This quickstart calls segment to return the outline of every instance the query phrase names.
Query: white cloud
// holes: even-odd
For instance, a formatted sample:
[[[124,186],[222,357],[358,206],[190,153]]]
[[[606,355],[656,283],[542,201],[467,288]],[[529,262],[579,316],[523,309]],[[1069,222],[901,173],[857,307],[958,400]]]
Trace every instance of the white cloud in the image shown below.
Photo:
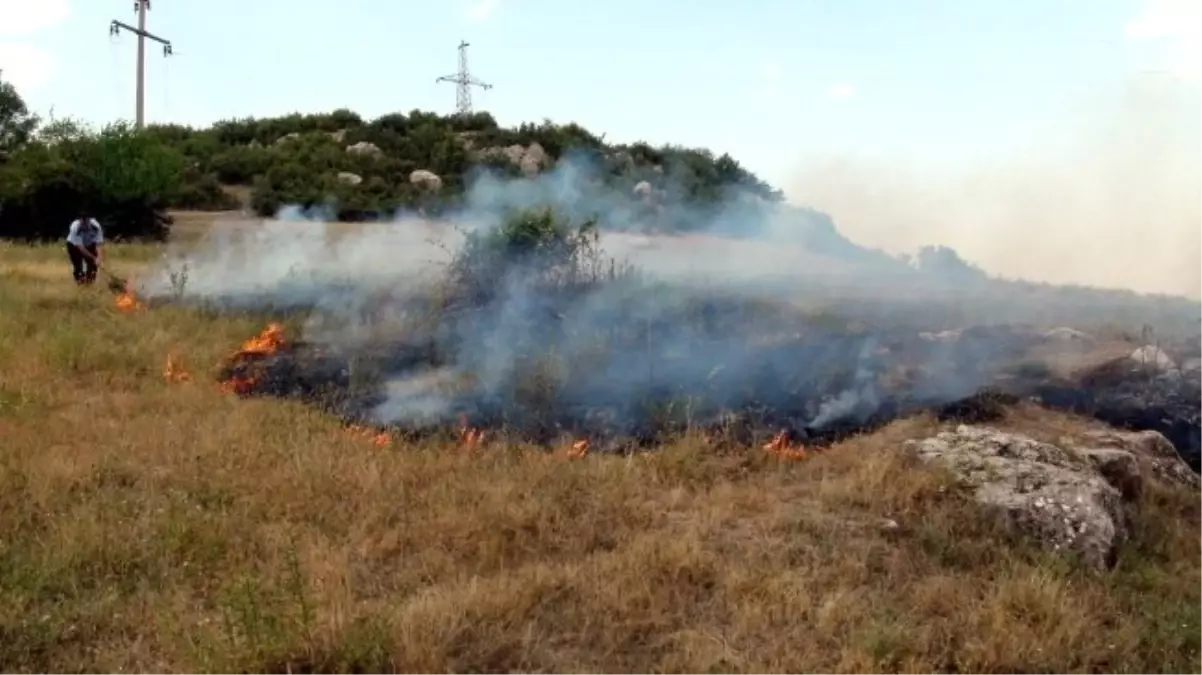
[[[24,95],[45,85],[52,77],[56,69],[57,62],[53,51],[22,43],[0,43],[0,73],[4,80],[14,85],[20,93]]]
[[[1202,3],[1197,0],[1145,0],[1142,11],[1124,26],[1124,33],[1129,39],[1157,41],[1162,47],[1167,70],[1183,78],[1197,80],[1202,78]]]
[[[24,37],[58,24],[67,19],[71,13],[68,0],[0,0],[0,37]]]
[[[469,5],[465,11],[465,16],[469,21],[476,22],[482,22],[488,20],[499,6],[501,0],[477,0]]]
[[[848,83],[840,83],[831,86],[827,91],[828,97],[835,100],[845,100],[854,96],[856,92],[855,86]]]

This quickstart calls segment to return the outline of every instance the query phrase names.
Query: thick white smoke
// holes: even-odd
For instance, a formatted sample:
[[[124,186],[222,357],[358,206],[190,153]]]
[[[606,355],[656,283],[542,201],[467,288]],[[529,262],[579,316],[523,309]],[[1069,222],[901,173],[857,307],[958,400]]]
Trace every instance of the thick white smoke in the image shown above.
[[[849,242],[822,213],[759,203],[738,195],[708,216],[668,194],[655,212],[657,219],[691,223],[698,234],[678,236],[643,232],[631,195],[602,187],[588,163],[569,158],[536,179],[481,179],[469,189],[465,210],[450,224],[405,217],[394,222],[357,225],[330,223],[290,209],[273,222],[216,228],[198,248],[173,252],[161,268],[140,283],[141,294],[241,308],[314,309],[305,340],[344,349],[358,349],[380,336],[382,311],[394,317],[402,340],[417,341],[413,334],[466,231],[495,226],[510,209],[548,205],[575,221],[596,217],[605,229],[602,246],[668,285],[613,285],[577,295],[548,295],[519,270],[491,281],[491,303],[448,313],[420,339],[438,344],[440,361],[399,367],[390,373],[374,414],[380,422],[445,422],[462,412],[465,398],[473,409],[502,409],[512,402],[517,384],[531,370],[546,366],[561,381],[555,405],[564,411],[591,406],[607,407],[626,429],[638,425],[640,405],[686,393],[737,406],[753,401],[800,416],[799,423],[819,426],[870,413],[879,405],[876,333],[916,335],[918,330],[954,328],[973,323],[1146,323],[1197,326],[1198,307],[1192,303],[1075,289],[1046,288],[988,280],[946,252],[924,258],[942,263],[924,270]],[[976,373],[948,367],[923,383],[922,400],[937,401],[965,395],[981,384]],[[947,362],[952,351],[976,364],[993,361],[1006,346],[1005,339],[975,343],[970,349],[933,343],[923,348],[933,365]],[[782,349],[754,348],[751,344],[787,341],[799,331],[810,333],[810,342]],[[832,315],[838,325],[858,320],[860,329],[827,331]]]

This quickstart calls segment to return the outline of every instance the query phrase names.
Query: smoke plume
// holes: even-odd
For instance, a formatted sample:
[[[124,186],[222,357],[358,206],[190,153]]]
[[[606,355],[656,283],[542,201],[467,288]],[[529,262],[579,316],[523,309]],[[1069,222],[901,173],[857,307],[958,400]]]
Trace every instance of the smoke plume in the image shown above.
[[[1034,334],[1001,329],[963,334],[957,341],[925,339],[919,330],[960,328],[967,324],[1136,321],[1167,317],[1196,326],[1195,304],[1078,289],[1055,289],[991,280],[947,250],[932,250],[915,263],[855,245],[840,235],[830,218],[816,211],[766,203],[735,190],[715,209],[690,206],[667,179],[653,205],[623,189],[605,187],[588,161],[570,156],[539,177],[503,180],[484,173],[474,181],[454,225],[405,216],[393,222],[354,226],[325,222],[322,213],[289,208],[279,219],[248,227],[218,226],[198,248],[173,251],[139,289],[143,296],[243,309],[304,310],[308,316],[303,339],[325,353],[346,354],[346,363],[370,363],[377,387],[356,404],[376,422],[419,427],[446,423],[462,416],[522,428],[544,437],[570,427],[636,435],[676,424],[714,422],[729,410],[750,411],[797,429],[819,430],[838,424],[858,424],[907,403],[932,404],[968,395],[989,381],[989,367],[1017,357]],[[880,385],[904,359],[905,383],[886,396]],[[692,235],[656,234],[655,223],[691,223]],[[504,230],[515,223],[547,234],[542,239]],[[578,232],[569,224],[597,223]]]
[[[920,171],[916,168],[845,157],[829,157],[805,162],[785,190],[793,198],[832,213],[843,231],[858,241],[896,253],[912,251],[925,244],[946,244],[993,275],[1063,284],[1079,284],[1199,298],[1202,276],[1202,140],[1199,130],[1202,111],[1197,84],[1149,76],[1132,83],[1118,95],[1092,103],[1067,124],[1022,144],[1021,155],[958,171]]]

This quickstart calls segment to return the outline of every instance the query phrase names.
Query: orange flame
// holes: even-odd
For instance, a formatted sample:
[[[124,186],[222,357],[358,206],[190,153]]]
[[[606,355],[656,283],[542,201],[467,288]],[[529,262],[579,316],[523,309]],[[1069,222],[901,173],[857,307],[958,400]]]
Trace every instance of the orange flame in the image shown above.
[[[388,432],[384,431],[376,431],[361,425],[351,425],[346,428],[347,432],[360,437],[371,440],[376,447],[385,447],[391,444],[392,438]]]
[[[272,322],[257,335],[245,341],[239,350],[232,357],[247,356],[268,355],[276,351],[285,344],[284,328],[281,324]],[[257,380],[254,376],[246,375],[236,375],[219,384],[223,392],[241,395],[251,393]]]
[[[255,378],[247,376],[237,376],[237,375],[219,384],[222,392],[242,395],[250,393],[253,389],[256,382]]]
[[[276,351],[285,344],[285,338],[283,326],[278,323],[270,323],[265,329],[256,336],[247,340],[239,351],[238,354],[269,354]]]
[[[582,459],[588,456],[590,448],[590,442],[586,439],[582,439],[574,442],[564,450],[564,454],[567,459]]]
[[[460,414],[460,436],[463,446],[470,449],[480,446],[484,444],[485,436],[484,430],[473,428],[468,426],[466,416]]]
[[[468,447],[475,447],[483,444],[485,437],[485,433],[483,430],[472,428],[466,428],[461,433],[461,438],[464,445]]]
[[[167,357],[163,372],[163,376],[166,381],[176,383],[188,381],[190,379],[190,375],[182,365],[178,363],[174,356],[169,354]]]
[[[115,305],[118,310],[122,312],[129,312],[144,308],[144,304],[139,301],[133,293],[128,282],[127,282],[123,291],[115,297]]]
[[[781,430],[767,443],[763,447],[764,450],[776,455],[779,459],[798,460],[805,459],[808,454],[804,446],[799,444],[795,447],[790,447],[789,444],[786,431]]]

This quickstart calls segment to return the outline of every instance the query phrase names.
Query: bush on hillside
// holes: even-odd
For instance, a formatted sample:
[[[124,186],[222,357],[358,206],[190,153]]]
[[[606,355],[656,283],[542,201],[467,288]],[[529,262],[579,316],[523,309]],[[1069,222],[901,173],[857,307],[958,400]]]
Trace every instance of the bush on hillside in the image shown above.
[[[577,124],[529,123],[505,129],[488,113],[446,116],[420,110],[388,114],[370,121],[345,108],[324,114],[293,114],[273,118],[224,120],[204,129],[172,124],[152,125],[137,133],[121,124],[96,134],[69,121],[53,123],[29,140],[37,121],[0,95],[0,140],[11,139],[23,158],[10,157],[0,179],[0,197],[4,202],[6,235],[38,237],[62,230],[61,217],[86,203],[109,217],[121,213],[118,229],[130,235],[161,235],[150,219],[131,214],[160,208],[231,209],[236,203],[222,187],[250,187],[250,206],[261,216],[273,216],[284,205],[321,206],[343,220],[387,219],[406,211],[437,217],[462,207],[467,189],[482,171],[511,180],[531,171],[516,159],[537,145],[543,150],[538,170],[545,171],[568,156],[594,167],[601,183],[592,187],[602,196],[627,195],[631,225],[671,231],[693,229],[736,201],[750,196],[769,203],[781,200],[781,195],[728,156],[714,157],[709,151],[647,144],[612,145]],[[421,189],[409,180],[416,169],[433,172],[442,180],[440,189]],[[654,199],[634,189],[642,181],[653,187]],[[347,149],[361,143],[375,146],[367,152],[351,152]],[[339,179],[346,172],[358,178]]]
[[[239,209],[242,205],[241,201],[233,195],[229,193],[218,179],[211,175],[193,175],[185,171],[183,184],[172,201],[172,206],[179,209],[202,211],[225,211]]]
[[[444,116],[424,111],[393,113],[368,121],[345,109],[326,114],[226,120],[202,130],[174,126],[150,127],[149,132],[179,150],[198,172],[194,180],[252,187],[252,208],[262,216],[273,216],[282,204],[330,206],[341,220],[391,218],[398,210],[421,211],[431,216],[447,212],[459,205],[474,176],[484,169],[504,179],[522,176],[518,163],[504,156],[504,148],[542,146],[549,165],[569,156],[594,166],[604,184],[601,188],[639,201],[632,188],[642,180],[689,208],[673,210],[674,222],[662,217],[658,228],[669,230],[688,228],[737,196],[748,195],[767,201],[779,201],[782,195],[727,156],[715,157],[709,151],[647,144],[611,145],[577,124],[525,123],[513,128],[501,128],[489,113]],[[410,183],[410,173],[419,169],[430,171],[442,178],[443,188],[434,194],[416,189]],[[355,154],[346,148],[364,142],[379,148],[379,153]],[[349,187],[336,179],[340,172],[351,172],[363,180]]]
[[[606,257],[600,247],[597,222],[593,220],[574,222],[550,207],[512,210],[496,227],[468,232],[464,244],[451,262],[449,273],[451,296],[456,300],[474,306],[488,305],[499,295],[513,292],[518,287],[539,295],[578,291],[630,276],[633,270]]]

